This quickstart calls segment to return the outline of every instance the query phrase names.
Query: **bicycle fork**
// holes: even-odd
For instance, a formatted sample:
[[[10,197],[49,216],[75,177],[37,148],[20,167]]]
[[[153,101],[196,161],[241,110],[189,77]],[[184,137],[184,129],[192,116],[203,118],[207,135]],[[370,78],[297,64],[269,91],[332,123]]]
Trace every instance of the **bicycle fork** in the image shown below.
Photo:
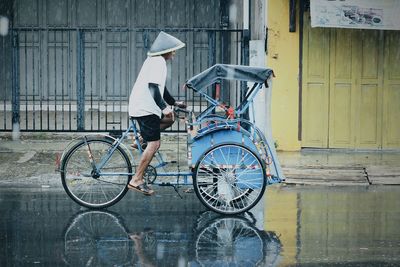
[[[92,167],[91,176],[94,178],[98,178],[99,176],[98,170],[97,169],[96,164],[93,157],[93,153],[92,152],[86,136],[84,136],[84,141],[87,148],[87,152],[89,160],[90,163]]]

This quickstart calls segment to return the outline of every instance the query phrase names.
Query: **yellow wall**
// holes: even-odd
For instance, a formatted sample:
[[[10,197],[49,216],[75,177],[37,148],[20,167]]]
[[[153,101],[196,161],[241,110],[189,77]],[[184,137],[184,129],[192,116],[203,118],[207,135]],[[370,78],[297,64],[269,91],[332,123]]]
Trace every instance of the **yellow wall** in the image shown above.
[[[300,149],[300,143],[298,140],[298,121],[299,99],[299,88],[298,84],[299,70],[299,35],[298,14],[296,15],[297,19],[296,32],[289,32],[289,1],[275,0],[267,0],[268,51],[267,60],[267,66],[274,70],[276,77],[273,81],[272,106],[272,127],[273,137],[278,145],[278,150],[284,150],[291,151]]]

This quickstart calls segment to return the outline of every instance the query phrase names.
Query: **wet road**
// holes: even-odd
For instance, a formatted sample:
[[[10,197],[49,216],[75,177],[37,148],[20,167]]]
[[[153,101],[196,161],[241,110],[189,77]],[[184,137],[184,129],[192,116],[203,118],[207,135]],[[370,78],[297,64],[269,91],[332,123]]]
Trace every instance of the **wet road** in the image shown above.
[[[146,197],[129,191],[122,201],[107,210],[93,211],[81,208],[70,199],[61,188],[0,188],[0,266],[400,266],[400,187],[310,187],[271,186],[267,189],[261,218],[256,212],[234,217],[221,216],[206,210],[192,193],[184,194],[184,200],[180,199],[172,189],[157,188],[159,193],[153,197]]]

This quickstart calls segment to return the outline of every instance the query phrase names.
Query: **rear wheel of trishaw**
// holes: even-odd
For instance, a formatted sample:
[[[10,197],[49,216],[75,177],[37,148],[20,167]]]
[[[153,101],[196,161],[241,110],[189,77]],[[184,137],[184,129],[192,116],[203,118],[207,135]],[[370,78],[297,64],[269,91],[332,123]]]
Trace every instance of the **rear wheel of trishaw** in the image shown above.
[[[105,208],[115,204],[127,193],[127,185],[131,178],[132,168],[129,158],[125,152],[121,147],[117,147],[101,169],[99,174],[94,173],[92,165],[89,158],[89,148],[95,164],[99,164],[103,160],[112,146],[112,141],[105,138],[97,138],[91,139],[89,138],[86,142],[82,140],[70,149],[66,154],[61,163],[61,177],[63,186],[68,195],[76,202],[81,205],[90,208]]]
[[[264,165],[260,158],[252,151],[241,144],[229,143],[224,143],[211,148],[204,153],[199,159],[194,170],[193,181],[194,190],[199,199],[208,208],[216,212],[224,214],[237,214],[247,211],[257,204],[262,197],[266,187],[265,170]]]

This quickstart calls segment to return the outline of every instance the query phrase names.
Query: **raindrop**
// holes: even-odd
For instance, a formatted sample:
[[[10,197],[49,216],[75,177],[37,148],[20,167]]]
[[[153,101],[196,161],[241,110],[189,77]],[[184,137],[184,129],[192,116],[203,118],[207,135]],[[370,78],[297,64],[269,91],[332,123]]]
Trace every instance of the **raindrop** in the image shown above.
[[[9,24],[9,20],[8,18],[4,16],[0,16],[0,35],[2,36],[6,36],[8,33]]]

